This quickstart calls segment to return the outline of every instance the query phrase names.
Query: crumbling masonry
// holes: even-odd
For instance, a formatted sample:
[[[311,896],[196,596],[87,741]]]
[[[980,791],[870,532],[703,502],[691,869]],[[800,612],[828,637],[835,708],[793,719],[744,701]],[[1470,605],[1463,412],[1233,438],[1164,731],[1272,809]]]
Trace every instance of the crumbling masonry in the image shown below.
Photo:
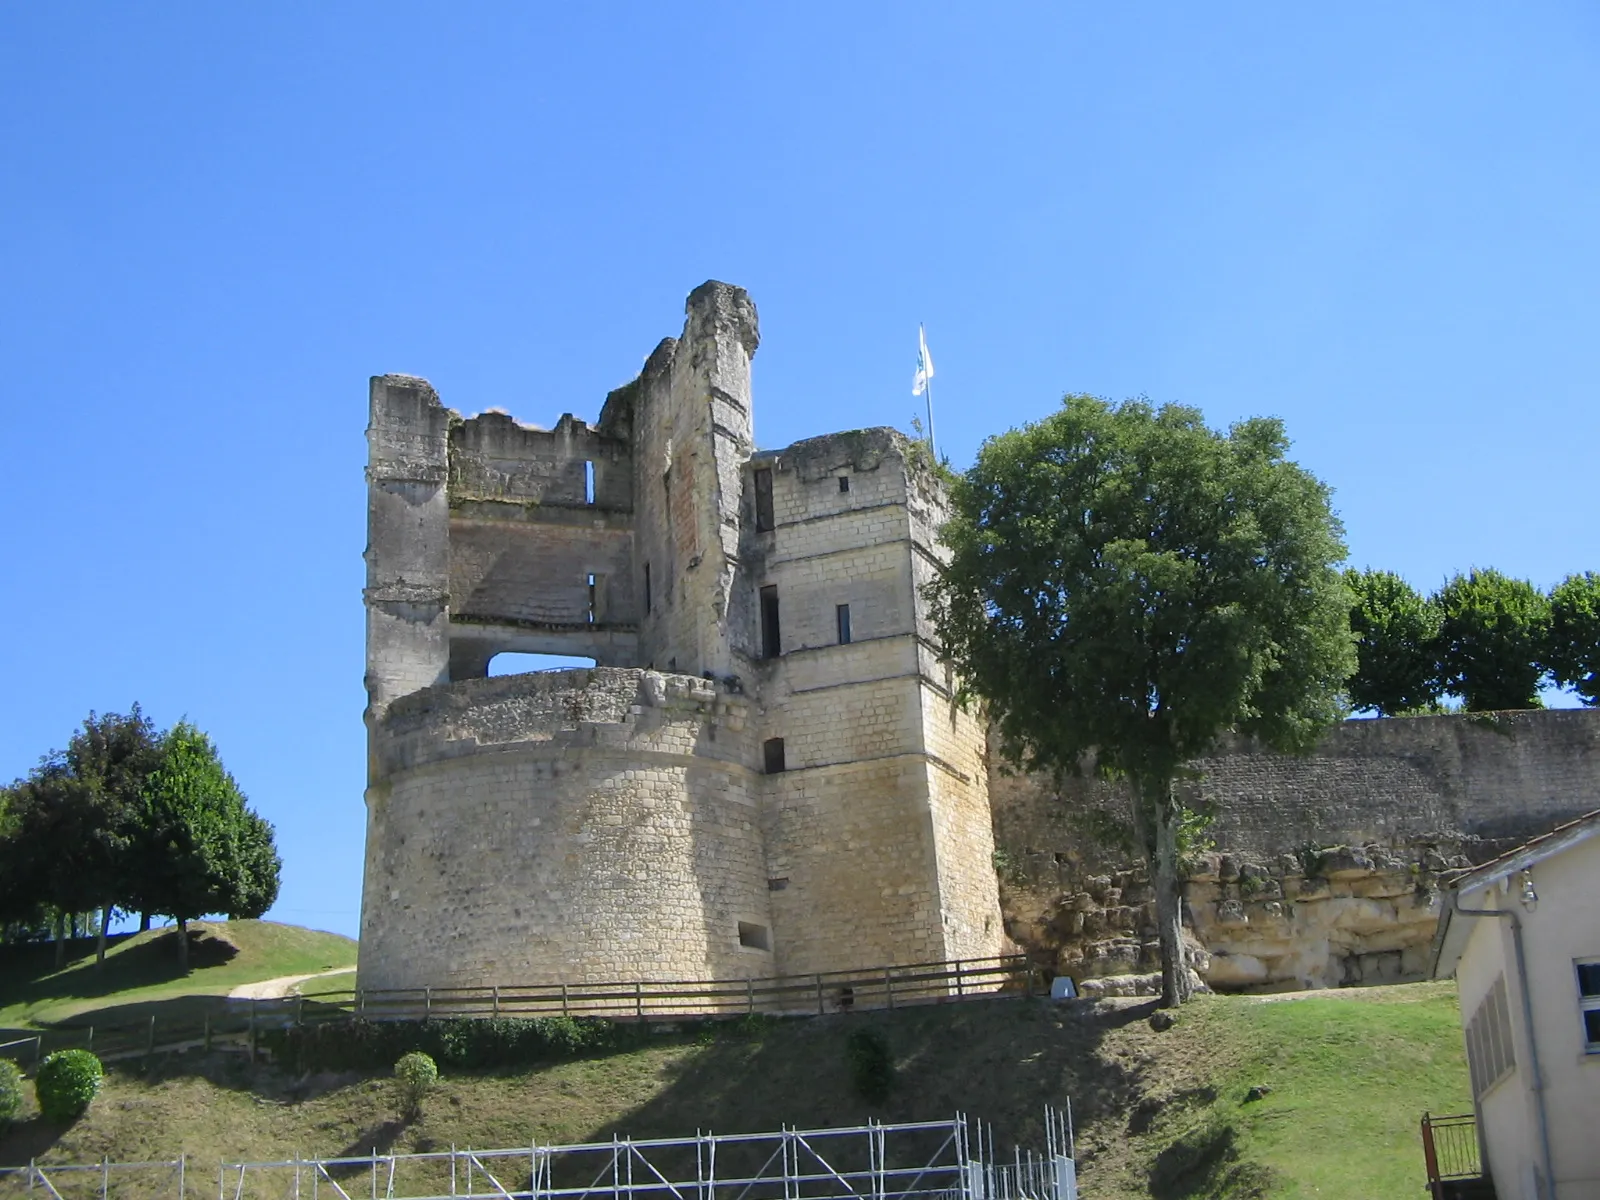
[[[636,380],[608,396],[595,426],[566,415],[549,431],[492,411],[462,420],[422,378],[388,375],[371,380],[367,618],[368,828],[359,974],[363,988],[468,986],[528,981],[744,978],[995,955],[1003,945],[981,724],[954,704],[919,594],[936,565],[943,495],[918,446],[890,428],[823,436],[775,452],[755,450],[749,368],[758,340],[756,312],[744,290],[710,281],[689,296],[683,337],[661,342]],[[487,678],[489,660],[506,651],[592,656],[596,668]]]

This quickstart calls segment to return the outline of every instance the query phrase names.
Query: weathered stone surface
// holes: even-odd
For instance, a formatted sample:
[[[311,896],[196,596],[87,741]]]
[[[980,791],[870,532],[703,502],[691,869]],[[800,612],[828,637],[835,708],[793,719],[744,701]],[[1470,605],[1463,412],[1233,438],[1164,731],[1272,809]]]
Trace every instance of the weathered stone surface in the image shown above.
[[[494,410],[466,419],[444,408],[426,380],[388,375],[371,383],[368,576],[369,824],[359,979],[367,987],[759,976],[991,956],[1008,946],[998,905],[984,729],[978,715],[955,705],[949,670],[939,662],[920,591],[946,553],[934,537],[947,501],[923,450],[890,428],[829,435],[776,451],[755,450],[749,364],[759,341],[755,308],[743,290],[711,281],[688,297],[683,337],[659,344],[637,379],[609,395],[595,426],[567,414],[546,430]],[[590,671],[486,679],[491,659],[504,651],[585,655],[600,664]],[[775,596],[768,629],[762,591]]]

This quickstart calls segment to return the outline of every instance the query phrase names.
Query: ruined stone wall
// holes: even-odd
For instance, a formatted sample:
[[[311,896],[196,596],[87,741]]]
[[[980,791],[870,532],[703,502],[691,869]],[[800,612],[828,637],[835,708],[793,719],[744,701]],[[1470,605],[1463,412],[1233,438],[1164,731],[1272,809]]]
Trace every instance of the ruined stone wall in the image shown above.
[[[600,668],[469,681],[426,689],[395,702],[372,733],[383,780],[371,788],[359,974],[362,987],[475,986],[520,981],[741,978],[772,973],[772,954],[740,944],[739,922],[770,928],[768,892],[751,772],[743,759],[745,706],[702,680],[635,670]]]
[[[1186,894],[1188,919],[1200,943],[1212,954],[1208,977],[1218,986],[1276,985],[1319,986],[1419,977],[1437,916],[1436,878],[1441,870],[1482,860],[1594,807],[1600,791],[1600,710],[1563,710],[1348,721],[1330,731],[1309,757],[1272,755],[1239,740],[1195,765],[1203,777],[1189,788],[1191,801],[1214,806],[1213,853],[1198,856]],[[1058,780],[1008,773],[997,766],[989,782],[1008,923],[1017,940],[1074,974],[1097,975],[1154,968],[1153,917],[1144,872],[1125,837],[1127,797],[1123,788],[1088,776]]]
[[[610,394],[594,427],[566,415],[549,431],[494,410],[463,421],[422,380],[388,376],[373,382],[368,666],[369,824],[361,974],[364,987],[815,972],[996,954],[1004,941],[994,877],[982,730],[976,715],[955,709],[918,592],[940,554],[933,539],[942,493],[920,447],[888,428],[831,435],[755,454],[749,366],[758,341],[755,309],[743,290],[712,282],[689,295],[683,337],[661,342],[636,380]],[[592,655],[603,669],[570,675],[485,678],[492,656],[507,651]],[[779,642],[771,654],[762,627],[762,589],[779,595]],[[771,512],[757,511],[757,474],[770,483]]]

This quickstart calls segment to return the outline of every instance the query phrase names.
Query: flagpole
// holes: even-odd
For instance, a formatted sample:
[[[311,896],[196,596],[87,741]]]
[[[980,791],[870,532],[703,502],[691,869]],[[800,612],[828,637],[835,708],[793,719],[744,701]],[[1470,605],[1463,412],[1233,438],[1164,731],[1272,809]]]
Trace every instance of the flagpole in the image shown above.
[[[932,406],[932,395],[931,372],[924,383],[924,387],[928,421],[928,437],[931,457],[937,462],[933,413]],[[919,322],[919,331],[922,346],[926,347],[925,329]]]

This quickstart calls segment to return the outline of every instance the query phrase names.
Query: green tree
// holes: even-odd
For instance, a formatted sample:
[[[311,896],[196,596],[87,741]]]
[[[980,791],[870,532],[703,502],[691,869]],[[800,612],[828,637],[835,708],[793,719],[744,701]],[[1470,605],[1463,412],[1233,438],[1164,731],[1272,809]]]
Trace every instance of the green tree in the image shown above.
[[[1592,571],[1568,576],[1550,595],[1551,620],[1546,663],[1554,679],[1562,685],[1572,687],[1588,707],[1600,704],[1600,576]]]
[[[180,966],[188,970],[188,922],[210,913],[259,916],[276,898],[280,862],[273,846],[271,826],[250,811],[233,777],[226,771],[210,739],[193,725],[181,721],[164,736],[161,763],[148,779],[137,838],[146,867],[135,881],[134,892],[140,909],[170,915],[177,922]]]
[[[1544,673],[1543,661],[1547,655],[1551,610],[1550,601],[1528,581],[1514,579],[1492,569],[1474,570],[1450,579],[1434,598],[1442,613],[1440,667],[1444,689],[1462,697],[1469,711],[1542,708],[1538,693]]]
[[[1007,758],[1030,769],[1077,770],[1086,756],[1132,782],[1134,829],[1150,860],[1156,888],[1165,1005],[1181,1004],[1191,990],[1182,941],[1177,875],[1179,829],[1190,819],[1173,787],[1186,762],[1208,751],[1227,729],[1253,735],[1276,749],[1305,750],[1340,713],[1343,684],[1355,666],[1349,597],[1336,565],[1346,553],[1324,484],[1285,457],[1288,444],[1280,421],[1259,418],[1238,423],[1225,435],[1208,429],[1195,409],[1069,396],[1054,416],[985,441],[975,464],[952,488],[953,512],[941,535],[953,558],[928,592],[942,646],[970,690],[986,700]]]
[[[1438,606],[1415,590],[1394,572],[1350,569],[1345,572],[1345,582],[1353,598],[1350,622],[1357,639],[1357,668],[1347,687],[1354,708],[1374,710],[1386,716],[1432,707],[1440,698],[1438,658],[1442,614]]]

